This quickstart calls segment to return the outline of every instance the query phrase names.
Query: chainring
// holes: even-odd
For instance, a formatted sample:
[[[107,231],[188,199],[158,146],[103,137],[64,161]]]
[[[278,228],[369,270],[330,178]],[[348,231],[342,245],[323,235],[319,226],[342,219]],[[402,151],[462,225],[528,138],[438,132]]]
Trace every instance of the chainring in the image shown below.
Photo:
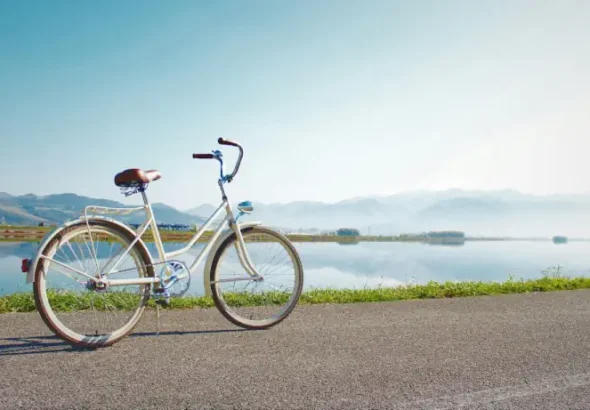
[[[188,267],[183,262],[176,260],[172,260],[166,262],[160,272],[161,285],[166,288],[164,292],[169,296],[178,297],[184,295],[190,286],[190,280],[191,276]],[[170,287],[169,285],[170,281],[174,281]]]

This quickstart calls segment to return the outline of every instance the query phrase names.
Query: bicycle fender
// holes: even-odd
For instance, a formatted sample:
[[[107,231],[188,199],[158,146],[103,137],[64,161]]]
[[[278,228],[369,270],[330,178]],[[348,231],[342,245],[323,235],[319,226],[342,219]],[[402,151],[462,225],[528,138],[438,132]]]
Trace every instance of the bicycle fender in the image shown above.
[[[127,225],[115,219],[109,217],[99,216],[86,217],[82,216],[80,218],[66,222],[47,233],[41,242],[35,255],[28,267],[26,279],[27,284],[33,283],[41,253],[45,246],[65,229],[76,224],[83,223],[87,221],[98,220],[103,221],[116,226],[130,233],[133,237],[137,234]],[[137,242],[141,242],[144,247],[145,245],[141,237]],[[150,259],[150,263],[154,263],[151,259],[151,255],[149,255]]]
[[[49,231],[44,237],[40,243],[35,254],[35,255],[29,264],[28,269],[26,275],[26,283],[29,284],[34,282],[35,270],[36,272],[38,261],[39,261],[40,251],[58,234],[64,229],[68,227],[71,224],[68,222]]]
[[[213,260],[217,251],[223,242],[225,240],[234,233],[233,229],[227,229],[220,235],[212,247],[210,251],[205,265],[203,277],[204,283],[204,288],[205,296],[211,297],[210,280],[210,273],[212,266]],[[246,222],[244,223],[238,223],[240,231],[246,228],[257,226],[261,225],[261,222]]]

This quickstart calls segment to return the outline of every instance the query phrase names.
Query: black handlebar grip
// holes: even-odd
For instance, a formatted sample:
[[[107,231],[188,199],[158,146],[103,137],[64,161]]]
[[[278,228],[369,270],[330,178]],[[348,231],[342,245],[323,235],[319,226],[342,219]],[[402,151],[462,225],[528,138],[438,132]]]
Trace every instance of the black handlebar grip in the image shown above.
[[[214,157],[214,155],[212,154],[200,154],[196,153],[198,154],[193,154],[193,159],[213,159]]]
[[[218,143],[222,145],[228,145],[232,146],[239,147],[239,144],[236,143],[228,140],[224,140],[224,139],[220,137],[218,140]]]

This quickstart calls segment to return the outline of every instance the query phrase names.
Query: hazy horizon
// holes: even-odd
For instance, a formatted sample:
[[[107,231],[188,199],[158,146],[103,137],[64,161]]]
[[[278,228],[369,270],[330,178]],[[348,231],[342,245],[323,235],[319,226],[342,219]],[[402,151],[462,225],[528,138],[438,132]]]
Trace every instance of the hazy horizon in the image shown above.
[[[459,230],[475,236],[548,237],[558,234],[574,237],[589,237],[587,227],[590,220],[590,193],[565,195],[559,194],[548,196],[530,196],[514,190],[479,190],[475,191],[455,190],[408,192],[390,196],[372,196],[360,198],[344,198],[336,202],[325,202],[297,200],[287,204],[263,202],[254,200],[255,213],[245,219],[261,221],[266,225],[284,229],[316,229],[332,231],[344,227],[356,227],[364,234],[387,235],[443,230]],[[49,223],[60,223],[77,217],[87,205],[111,206],[117,205],[101,201],[108,198],[85,198],[69,195],[62,197],[26,197],[13,201],[0,193],[0,223],[34,225],[42,221]],[[211,202],[200,203],[190,208],[176,208],[173,203],[163,203],[176,209],[159,206],[154,207],[156,220],[162,223],[191,225],[203,223],[212,213],[218,204]],[[138,195],[125,199],[114,198],[126,205],[140,205],[141,199]],[[141,213],[130,218],[127,222],[140,223],[146,216]],[[232,199],[232,204],[236,204],[238,199]],[[367,201],[362,198],[374,198]]]
[[[355,197],[452,188],[489,190],[510,189],[537,195],[590,192],[590,180],[585,174],[590,141],[590,1],[472,1],[464,0],[409,2],[264,1],[203,3],[187,1],[150,2],[106,0],[102,2],[78,3],[65,1],[0,4],[0,97],[1,175],[0,192],[43,195],[67,192],[130,203],[138,197],[125,198],[113,184],[114,174],[128,168],[158,169],[164,176],[147,190],[151,201],[165,203],[181,210],[219,201],[217,186],[218,168],[216,162],[192,160],[191,153],[223,149],[229,172],[237,150],[217,145],[218,136],[243,143],[245,154],[239,174],[227,190],[232,201],[248,199],[265,203],[312,201],[331,203]]]
[[[590,200],[590,191],[580,192],[556,192],[541,194],[528,193],[509,188],[501,189],[475,189],[450,188],[446,189],[434,189],[410,190],[388,194],[370,194],[362,196],[345,197],[332,201],[310,200],[304,200],[297,198],[291,200],[272,202],[259,201],[255,199],[249,199],[255,203],[263,203],[267,205],[281,205],[298,202],[320,203],[327,204],[336,204],[341,202],[359,200],[370,198],[385,198],[409,195],[432,194],[441,194],[455,192],[460,192],[472,194],[492,194],[511,193],[539,198],[556,197],[567,197],[588,196]],[[141,198],[138,194],[127,197],[120,193],[110,197],[99,197],[91,195],[85,195],[75,192],[53,192],[42,195],[34,192],[28,192],[21,194],[16,194],[0,190],[0,194],[7,194],[15,197],[31,195],[41,198],[53,195],[66,195],[71,194],[93,198],[111,200],[123,203],[134,203],[141,202]],[[221,199],[217,200],[199,202],[187,208],[179,208],[170,203],[158,201],[149,201],[153,203],[157,202],[174,207],[181,211],[188,211],[193,209],[202,205],[211,205],[216,206],[221,203]],[[243,200],[240,198],[230,198],[231,203]]]

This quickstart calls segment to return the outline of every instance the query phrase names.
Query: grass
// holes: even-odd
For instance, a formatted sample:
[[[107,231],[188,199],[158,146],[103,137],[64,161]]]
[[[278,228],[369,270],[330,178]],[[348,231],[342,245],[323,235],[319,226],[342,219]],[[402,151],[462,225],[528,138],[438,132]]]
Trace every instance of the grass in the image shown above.
[[[285,235],[293,242],[336,242],[340,243],[353,244],[361,242],[408,242],[453,243],[458,242],[452,238],[448,239],[431,239],[427,240],[423,237],[402,235],[401,236],[381,235],[342,236],[322,234],[304,234],[290,233]],[[42,227],[32,226],[16,226],[0,225],[0,242],[40,242],[50,229],[54,229],[54,227],[46,226]],[[162,241],[167,242],[185,242],[190,240],[196,231],[177,231],[164,229],[160,229]],[[214,231],[205,231],[202,237],[198,241],[199,243],[208,242]],[[153,242],[154,239],[150,229],[141,238],[146,242]],[[491,238],[465,238],[465,240],[492,240],[496,241],[501,240],[506,240],[506,238]]]
[[[569,290],[590,289],[590,277],[564,277],[560,272],[560,267],[548,269],[541,278],[528,280],[511,278],[504,282],[467,281],[463,282],[435,282],[395,287],[381,287],[373,289],[315,289],[304,292],[300,299],[299,304],[303,305],[333,303],[331,304],[346,303],[397,301],[421,299],[435,299],[474,296],[558,291]],[[0,313],[17,312],[30,312],[36,310],[32,293],[17,293],[0,297]],[[276,293],[264,294],[264,297],[244,294],[223,295],[230,304],[244,306],[255,306],[285,303],[287,295]],[[53,307],[62,311],[88,310],[91,306],[91,299],[88,294],[84,297],[63,293],[54,293],[49,296]],[[211,297],[182,297],[171,299],[170,309],[209,308],[215,306]],[[106,295],[106,302],[111,308],[126,309],[134,307],[138,301],[135,296],[114,293]],[[147,307],[154,308],[156,303],[151,298]],[[96,306],[96,302],[101,298],[95,298],[95,307],[101,310],[104,306]]]

